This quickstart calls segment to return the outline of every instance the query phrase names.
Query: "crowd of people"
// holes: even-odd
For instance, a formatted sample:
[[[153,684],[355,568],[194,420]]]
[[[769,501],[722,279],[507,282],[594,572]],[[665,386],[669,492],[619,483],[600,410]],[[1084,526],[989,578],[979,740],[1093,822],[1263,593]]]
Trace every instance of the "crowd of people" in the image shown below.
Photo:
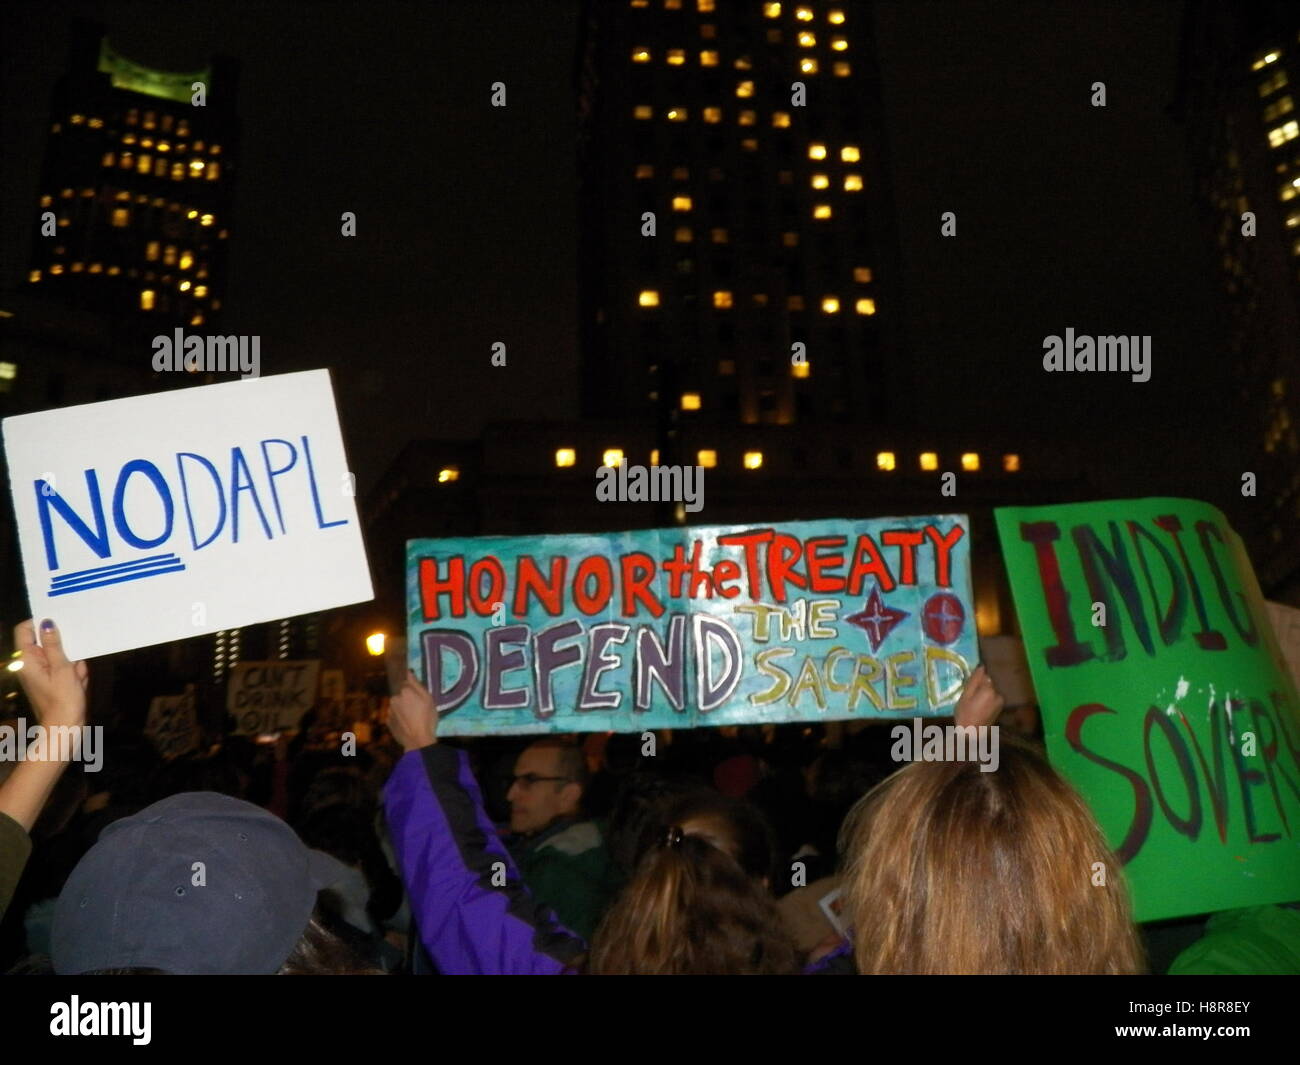
[[[109,736],[100,773],[48,758],[0,765],[0,970],[18,973],[687,974],[1087,973],[1300,971],[1300,910],[1293,906],[1258,907],[1164,929],[1135,926],[1123,872],[1086,804],[1047,761],[1030,714],[1022,736],[1002,721],[1000,760],[993,771],[975,761],[892,761],[888,728],[880,724],[702,728],[668,733],[439,741],[435,701],[412,674],[388,707],[388,734],[353,752],[309,743],[305,730],[270,745],[230,736],[202,752],[163,762],[141,736]],[[26,622],[15,633],[26,700],[41,726],[84,725],[88,669],[64,656],[57,626]],[[973,672],[953,713],[957,725],[996,725],[1004,703],[984,668]]]

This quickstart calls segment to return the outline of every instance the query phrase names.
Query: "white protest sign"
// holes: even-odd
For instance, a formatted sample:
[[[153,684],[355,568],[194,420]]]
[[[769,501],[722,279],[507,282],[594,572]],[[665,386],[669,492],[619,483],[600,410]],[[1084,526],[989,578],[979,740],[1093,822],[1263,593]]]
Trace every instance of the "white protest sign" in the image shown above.
[[[7,418],[2,426],[32,617],[57,621],[70,657],[87,658],[371,600],[373,593],[328,371],[319,370],[184,389]]]
[[[164,759],[170,759],[190,752],[198,745],[199,731],[192,689],[181,695],[156,697],[151,701],[145,730],[145,734]]]
[[[244,662],[233,667],[228,682],[227,710],[235,720],[233,734],[252,735],[296,729],[302,716],[316,703],[320,661],[278,661]]]

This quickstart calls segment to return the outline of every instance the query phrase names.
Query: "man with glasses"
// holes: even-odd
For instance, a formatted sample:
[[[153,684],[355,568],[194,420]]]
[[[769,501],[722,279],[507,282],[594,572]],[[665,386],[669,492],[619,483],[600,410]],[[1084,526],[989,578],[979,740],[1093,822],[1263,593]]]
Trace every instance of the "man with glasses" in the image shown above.
[[[562,738],[546,737],[531,744],[519,755],[507,799],[510,805],[511,848],[524,882],[536,900],[554,909],[562,924],[589,942],[614,890],[612,869],[600,829],[594,821],[582,819],[582,800],[588,781],[586,758],[580,747]]]

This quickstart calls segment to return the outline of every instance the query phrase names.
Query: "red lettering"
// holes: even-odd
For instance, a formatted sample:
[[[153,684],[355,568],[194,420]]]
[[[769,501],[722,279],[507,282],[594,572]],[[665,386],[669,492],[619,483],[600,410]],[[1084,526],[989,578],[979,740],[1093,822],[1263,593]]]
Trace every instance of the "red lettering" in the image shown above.
[[[439,577],[437,559],[420,558],[418,568],[422,610],[425,622],[441,618],[439,599],[444,593],[450,597],[450,616],[465,617],[464,556],[457,556],[448,560],[446,580]]]
[[[830,576],[822,574],[823,569],[828,567],[837,569],[844,564],[843,555],[839,553],[823,557],[816,552],[822,548],[832,549],[844,547],[848,541],[846,537],[811,538],[806,544],[806,563],[811,591],[821,593],[839,592],[844,589],[845,582],[843,576]]]
[[[643,604],[653,617],[660,617],[664,612],[664,607],[650,587],[656,571],[655,561],[648,555],[641,552],[635,552],[621,557],[622,587],[622,616],[631,617],[637,613],[636,600]]]
[[[563,556],[552,556],[549,583],[545,582],[536,562],[531,555],[520,555],[517,561],[516,586],[513,611],[517,617],[524,617],[528,611],[528,597],[530,593],[542,606],[546,613],[552,616],[559,616],[562,611],[563,586],[568,560]]]

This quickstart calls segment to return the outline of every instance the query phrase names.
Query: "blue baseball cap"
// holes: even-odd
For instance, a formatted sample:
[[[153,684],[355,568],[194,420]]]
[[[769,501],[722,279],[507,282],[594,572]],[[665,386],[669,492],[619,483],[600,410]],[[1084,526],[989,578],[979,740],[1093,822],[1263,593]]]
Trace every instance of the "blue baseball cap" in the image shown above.
[[[341,862],[307,847],[288,824],[259,806],[214,792],[190,792],[171,796],[106,827],[72,872],[57,900],[51,936],[51,962],[58,975],[119,968],[153,968],[176,974],[274,974],[280,969],[309,923],[320,891],[340,879]]]

